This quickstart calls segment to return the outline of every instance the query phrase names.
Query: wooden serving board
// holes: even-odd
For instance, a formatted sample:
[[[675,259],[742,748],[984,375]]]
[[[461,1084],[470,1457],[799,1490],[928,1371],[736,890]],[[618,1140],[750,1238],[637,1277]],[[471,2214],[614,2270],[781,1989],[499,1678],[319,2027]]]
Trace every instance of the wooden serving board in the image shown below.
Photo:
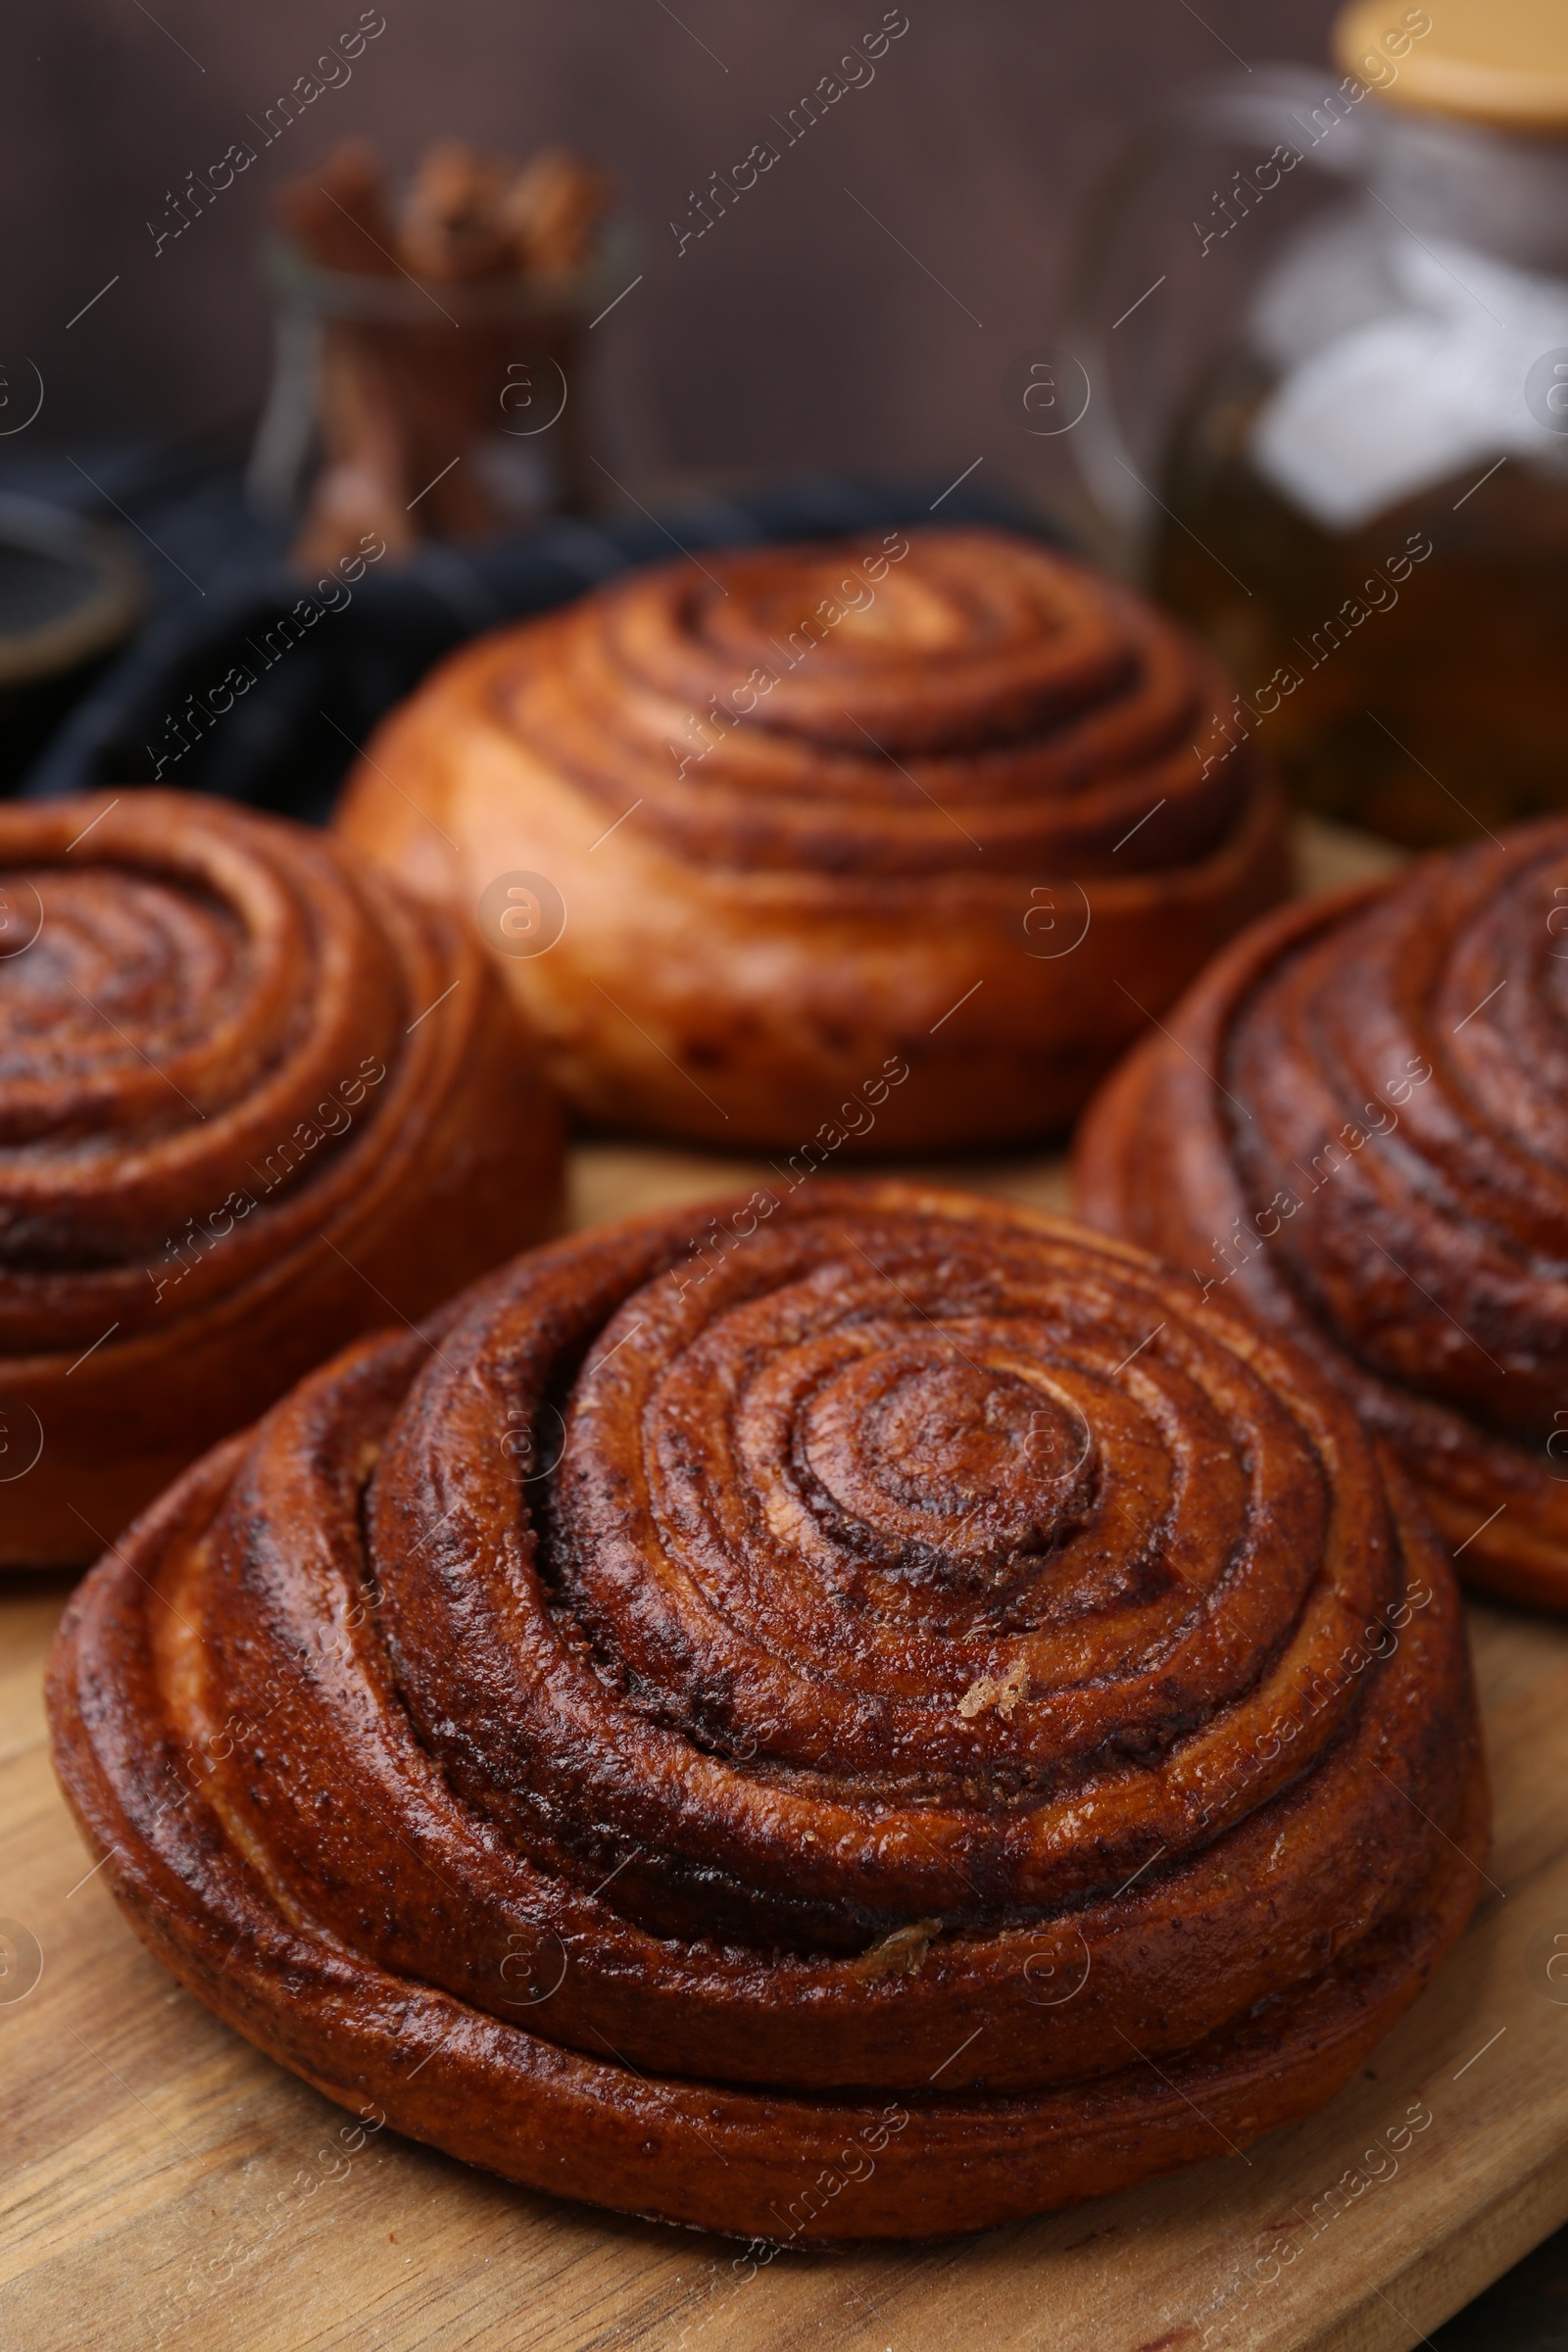
[[[0,2336],[8,2352],[319,2352],[354,2345],[403,2352],[648,2346],[650,2352],[1403,2352],[1568,2217],[1568,1626],[1478,1604],[1471,1619],[1496,1794],[1496,1846],[1474,1921],[1453,1958],[1359,2079],[1318,2118],[1139,2191],[968,2241],[750,2260],[739,2245],[529,2195],[385,2132],[368,2133],[215,2021],[143,1951],[84,1856],[48,1770],[39,1675],[67,1582],[12,1578],[0,1602]],[[587,1146],[574,1156],[575,1222],[701,1198],[759,1177],[750,1163],[646,1149]],[[1060,1161],[1019,1159],[921,1170],[1045,1207],[1065,1204]],[[1313,832],[1302,878],[1317,888],[1375,868],[1377,853]]]

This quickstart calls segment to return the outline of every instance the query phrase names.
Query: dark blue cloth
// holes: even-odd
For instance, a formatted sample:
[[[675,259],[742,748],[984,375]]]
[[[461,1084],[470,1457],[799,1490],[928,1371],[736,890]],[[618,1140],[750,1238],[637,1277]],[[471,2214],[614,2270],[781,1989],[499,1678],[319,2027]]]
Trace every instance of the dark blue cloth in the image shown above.
[[[731,498],[707,495],[658,516],[547,522],[518,540],[461,548],[429,544],[401,565],[383,558],[353,585],[349,604],[319,616],[287,644],[278,624],[314,584],[284,563],[277,539],[246,513],[232,470],[155,476],[150,488],[112,457],[24,486],[132,525],[156,586],[153,616],[136,641],[91,687],[20,787],[28,798],[159,780],[319,822],[326,819],[347,767],[373,725],[441,658],[476,632],[553,608],[624,569],[690,551],[945,522],[996,522],[1050,535],[1016,497],[968,482],[944,497],[942,484],[891,486],[825,475],[793,478]],[[222,683],[235,666],[256,680],[239,694]]]

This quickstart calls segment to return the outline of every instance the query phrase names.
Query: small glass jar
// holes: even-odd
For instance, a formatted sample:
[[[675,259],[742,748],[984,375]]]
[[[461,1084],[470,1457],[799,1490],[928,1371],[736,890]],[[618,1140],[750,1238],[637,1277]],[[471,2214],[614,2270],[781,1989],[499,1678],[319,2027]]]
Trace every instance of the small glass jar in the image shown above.
[[[581,511],[592,488],[584,440],[583,338],[588,327],[633,277],[628,238],[612,229],[587,267],[552,276],[467,282],[341,272],[321,268],[284,240],[270,245],[265,261],[277,303],[274,373],[248,467],[248,490],[258,509],[283,521],[307,513],[323,468],[337,465],[367,477],[356,493],[394,550],[419,536],[470,538],[515,529],[547,514]]]

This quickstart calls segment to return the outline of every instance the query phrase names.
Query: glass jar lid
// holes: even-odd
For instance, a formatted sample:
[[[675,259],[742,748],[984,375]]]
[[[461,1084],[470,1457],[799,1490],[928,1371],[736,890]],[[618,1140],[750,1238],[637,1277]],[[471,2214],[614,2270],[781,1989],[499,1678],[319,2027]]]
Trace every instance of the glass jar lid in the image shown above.
[[[1336,21],[1332,42],[1336,62],[1391,104],[1429,110],[1521,131],[1568,133],[1568,9],[1563,0],[1431,0],[1431,6],[1401,6],[1401,0],[1352,0]]]

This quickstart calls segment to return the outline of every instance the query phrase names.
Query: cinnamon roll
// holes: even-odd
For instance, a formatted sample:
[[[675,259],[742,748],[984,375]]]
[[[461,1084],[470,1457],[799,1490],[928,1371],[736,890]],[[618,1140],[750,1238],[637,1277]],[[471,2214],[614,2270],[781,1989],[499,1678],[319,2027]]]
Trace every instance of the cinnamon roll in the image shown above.
[[[420,1313],[549,1228],[560,1174],[559,1118],[515,1011],[458,926],[351,865],[326,837],[193,795],[131,792],[0,808],[0,1565],[89,1561],[196,1454],[260,1412],[307,1369],[361,1331]]]
[[[140,1934],[202,2001],[332,2098],[517,2181],[647,2215],[787,2242],[979,2229],[1234,2149],[1327,2100],[1416,1995],[1474,1904],[1488,1807],[1460,1612],[1449,1567],[1402,1478],[1310,1363],[1137,1252],[1058,1220],[957,1196],[855,1181],[721,1202],[699,1240],[688,1212],[603,1229],[524,1255],[421,1328],[360,1343],[190,1471],[85,1582],[64,1622],[49,1676],[57,1767],[88,1839]]]
[[[1081,1129],[1076,1174],[1081,1214],[1185,1267],[1202,1295],[1232,1300],[1305,1348],[1342,1386],[1366,1423],[1396,1447],[1469,1580],[1521,1601],[1568,1608],[1568,821],[1553,819],[1476,848],[1421,861],[1391,882],[1285,910],[1239,939],[1108,1083]]]
[[[337,820],[350,839],[413,886],[473,916],[548,1044],[556,1076],[583,1114],[612,1126],[771,1152],[805,1146],[883,1068],[903,1071],[867,1150],[905,1152],[1014,1141],[1063,1125],[1119,1051],[1241,924],[1283,894],[1280,802],[1248,741],[1220,750],[1214,715],[1230,693],[1208,656],[1132,591],[1019,535],[935,527],[859,542],[750,548],[646,570],[464,651],[385,723],[351,778]]]

